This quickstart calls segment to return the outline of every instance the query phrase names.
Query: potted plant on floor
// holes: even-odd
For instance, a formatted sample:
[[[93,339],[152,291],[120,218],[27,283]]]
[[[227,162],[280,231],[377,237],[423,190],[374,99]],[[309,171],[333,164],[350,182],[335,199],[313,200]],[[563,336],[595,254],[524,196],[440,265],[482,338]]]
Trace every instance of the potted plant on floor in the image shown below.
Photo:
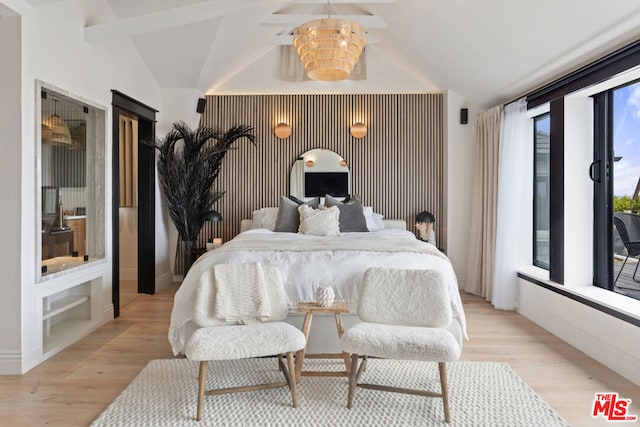
[[[214,128],[200,126],[193,131],[185,122],[175,122],[165,137],[152,144],[159,152],[157,167],[160,186],[171,218],[178,232],[181,242],[181,249],[183,264],[183,274],[186,275],[193,261],[192,253],[194,246],[205,220],[206,215],[211,211],[213,204],[223,196],[224,191],[217,191],[215,184],[224,157],[236,141],[245,138],[255,145],[256,141],[255,131],[251,126],[236,125],[225,131]]]

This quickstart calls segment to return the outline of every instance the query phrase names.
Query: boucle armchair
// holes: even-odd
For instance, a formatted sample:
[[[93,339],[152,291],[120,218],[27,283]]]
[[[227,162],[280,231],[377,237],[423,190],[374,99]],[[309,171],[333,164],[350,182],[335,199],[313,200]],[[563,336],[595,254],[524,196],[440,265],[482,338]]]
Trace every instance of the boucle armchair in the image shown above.
[[[358,308],[358,316],[363,322],[347,330],[341,339],[342,351],[351,354],[351,364],[347,407],[351,409],[356,387],[401,393],[442,398],[446,422],[450,422],[446,369],[446,363],[459,359],[461,349],[453,335],[446,328],[452,319],[448,286],[440,273],[434,270],[410,270],[379,268],[371,268],[364,272]],[[362,372],[366,369],[366,361],[368,356],[380,358],[402,360],[432,361],[438,363],[441,387],[440,392],[417,390],[373,384],[359,383]],[[358,362],[361,355],[364,359],[358,369]]]
[[[257,303],[265,303],[264,307],[270,307],[270,313],[267,319],[263,321],[247,318],[246,321],[222,322],[216,315],[216,298],[220,299],[220,295],[217,291],[213,272],[205,272],[200,280],[196,295],[196,308],[194,318],[201,328],[195,330],[187,342],[184,352],[188,360],[200,361],[197,412],[197,421],[202,420],[204,396],[267,389],[288,386],[291,392],[293,407],[298,407],[294,361],[295,353],[305,347],[306,339],[300,330],[282,321],[287,315],[285,292],[279,272],[275,267],[248,264],[226,267],[230,265],[217,265],[214,270],[245,268],[245,277],[262,277],[266,289]],[[222,389],[206,390],[206,380],[209,361],[253,358],[277,355],[279,368],[284,376],[284,382],[241,386]],[[230,283],[229,286],[242,286],[242,283]],[[282,359],[284,354],[288,360],[286,366]],[[238,305],[247,305],[245,300]]]

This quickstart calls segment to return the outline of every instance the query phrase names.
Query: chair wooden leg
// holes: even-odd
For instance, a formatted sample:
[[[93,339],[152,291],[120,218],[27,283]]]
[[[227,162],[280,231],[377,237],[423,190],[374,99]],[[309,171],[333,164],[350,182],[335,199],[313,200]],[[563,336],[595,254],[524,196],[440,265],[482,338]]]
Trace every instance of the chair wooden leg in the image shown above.
[[[351,367],[349,373],[349,384],[348,397],[347,408],[350,409],[352,408],[352,403],[357,381],[358,361],[359,356],[356,354],[351,355]]]
[[[283,371],[282,366],[282,361],[283,357],[282,354],[278,354],[277,357],[279,370],[282,371]]]
[[[205,392],[205,387],[207,371],[208,363],[207,361],[201,361],[199,368],[199,387],[198,391],[197,412],[197,416],[196,418],[198,422],[202,419],[203,411],[203,403]]]
[[[292,396],[293,407],[296,408],[298,407],[297,390],[297,378],[295,374],[295,367],[294,352],[288,352],[287,355],[288,370],[289,374],[288,377],[288,381],[290,388]]]
[[[441,391],[445,416],[445,421],[450,424],[450,415],[448,395],[447,377],[446,370],[446,363],[442,362],[438,363],[441,385]]]

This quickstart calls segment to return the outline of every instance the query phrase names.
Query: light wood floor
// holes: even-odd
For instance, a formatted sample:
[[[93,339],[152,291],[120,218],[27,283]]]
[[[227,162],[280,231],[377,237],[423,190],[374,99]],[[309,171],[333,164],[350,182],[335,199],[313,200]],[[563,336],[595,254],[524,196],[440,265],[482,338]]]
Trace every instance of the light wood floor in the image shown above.
[[[137,286],[137,281],[130,281],[120,280],[120,307],[122,311],[126,306],[132,302],[138,297]]]
[[[176,285],[155,295],[139,295],[124,307],[121,316],[24,375],[0,377],[0,425],[23,426],[87,426],[115,398],[150,360],[173,357],[167,340],[168,324]],[[467,317],[470,340],[464,345],[462,360],[505,361],[563,417],[574,426],[610,425],[601,419],[593,420],[590,415],[595,392],[618,392],[621,397],[634,400],[630,414],[640,415],[640,388],[599,364],[516,313],[494,310],[492,306],[479,298],[464,294],[463,299]]]

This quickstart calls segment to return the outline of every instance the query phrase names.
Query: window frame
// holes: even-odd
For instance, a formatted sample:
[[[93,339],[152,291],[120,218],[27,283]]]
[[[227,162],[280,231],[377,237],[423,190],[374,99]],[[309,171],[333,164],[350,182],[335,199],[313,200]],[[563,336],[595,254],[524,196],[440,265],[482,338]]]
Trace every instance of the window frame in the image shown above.
[[[69,103],[82,106],[84,113],[94,114],[93,125],[91,131],[92,135],[86,134],[86,139],[92,138],[93,145],[91,156],[85,161],[93,163],[91,175],[85,176],[85,188],[91,186],[92,208],[86,207],[86,217],[91,220],[85,223],[85,234],[93,238],[92,248],[87,250],[86,256],[79,257],[79,261],[50,270],[45,269],[42,258],[42,251],[43,233],[35,232],[35,273],[36,283],[42,283],[52,281],[59,277],[68,275],[80,269],[84,269],[102,262],[107,258],[106,235],[106,218],[105,214],[106,198],[105,185],[107,176],[106,161],[106,120],[107,108],[56,86],[36,79],[36,107],[35,111],[36,129],[35,138],[36,154],[38,161],[35,173],[35,225],[35,230],[42,230],[43,178],[42,164],[43,160],[43,137],[41,124],[43,120],[43,97],[54,96]],[[60,188],[76,188],[56,186]]]
[[[550,233],[549,237],[550,247],[549,280],[559,284],[564,284],[564,133],[564,100],[566,96],[578,91],[605,81],[630,70],[640,65],[640,39],[627,45],[548,84],[526,94],[528,111],[549,102],[551,118],[550,137],[550,174],[551,186]]]

